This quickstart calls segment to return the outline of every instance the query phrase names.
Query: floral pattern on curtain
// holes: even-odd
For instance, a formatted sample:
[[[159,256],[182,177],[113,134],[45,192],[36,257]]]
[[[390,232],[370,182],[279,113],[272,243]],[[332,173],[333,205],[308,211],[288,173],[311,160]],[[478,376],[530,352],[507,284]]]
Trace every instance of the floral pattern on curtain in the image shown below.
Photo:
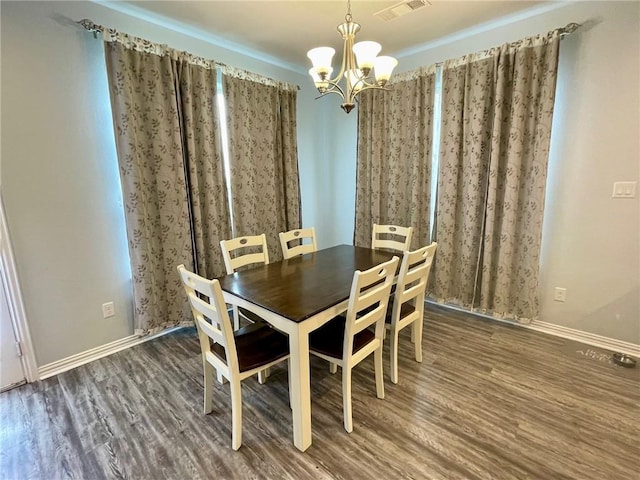
[[[439,246],[432,274],[433,295],[440,300],[505,318],[526,322],[537,318],[539,306],[537,297],[540,249],[549,146],[556,84],[559,40],[558,30],[547,35],[534,37],[445,63],[443,67],[443,116],[436,211],[436,236]]]
[[[451,303],[462,305],[473,305],[480,250],[486,195],[486,188],[490,151],[494,61],[489,57],[472,58],[464,57],[462,61],[457,60],[444,62],[442,76],[442,119],[436,208],[435,235],[438,246],[437,257],[434,261],[430,281],[433,296]]]
[[[183,262],[187,268],[204,270],[204,274],[213,276],[224,274],[217,238],[227,236],[230,230],[226,202],[226,194],[218,148],[215,94],[215,71],[210,68],[214,64],[200,59],[197,67],[187,61],[196,58],[110,30],[103,35],[123,196],[133,282],[135,334],[146,334],[174,325],[193,322],[176,267]],[[198,257],[198,267],[194,266],[194,257]]]
[[[218,105],[216,94],[217,77],[215,69],[203,68],[183,59],[177,63],[181,112],[184,153],[187,166],[187,179],[191,213],[192,231],[196,261],[195,272],[207,278],[216,278],[226,273],[219,241],[228,238],[231,234],[231,225],[221,147]]]
[[[282,259],[278,233],[301,227],[300,191],[298,170],[296,110],[297,91],[291,87],[264,84],[251,80],[225,74],[223,84],[227,115],[232,208],[235,236],[266,234],[270,261]]]
[[[390,224],[413,227],[412,249],[429,244],[430,238],[430,219],[433,113],[435,85],[435,66],[395,77],[388,85],[392,90],[369,90],[359,93],[358,118],[358,149],[354,245],[370,247],[373,224]]]
[[[517,44],[505,45],[500,48],[496,72],[496,83],[487,198],[479,286],[479,309],[497,316],[527,322],[538,317],[538,280],[543,216],[552,121],[554,108],[560,37],[557,30],[549,34],[526,39]]]

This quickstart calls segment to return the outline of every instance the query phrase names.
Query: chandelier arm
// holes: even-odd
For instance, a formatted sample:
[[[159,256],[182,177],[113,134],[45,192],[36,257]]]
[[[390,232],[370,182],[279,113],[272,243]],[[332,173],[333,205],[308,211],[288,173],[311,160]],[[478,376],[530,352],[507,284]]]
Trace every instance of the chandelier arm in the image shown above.
[[[387,87],[383,87],[375,85],[371,85],[371,86],[364,87],[359,90],[358,91],[358,92],[353,95],[351,104],[357,98],[360,93],[366,90],[372,89],[377,90],[389,91],[393,91],[393,89]]]
[[[328,81],[329,85],[331,85],[331,87],[326,89],[326,91],[322,93],[334,93],[339,94],[344,100],[345,96],[345,93],[341,86],[340,87],[339,83]]]
[[[393,89],[391,88],[378,86],[376,85],[372,85],[361,88],[358,92],[358,94],[363,91],[366,90],[373,89],[387,91],[393,91]]]
[[[345,41],[345,48],[346,68],[346,72],[348,72],[346,82],[346,95],[349,103],[353,103],[356,95],[354,87],[358,83],[352,84],[351,77],[349,72],[353,72],[355,75],[356,69],[355,59],[354,56],[353,49],[355,34],[351,35],[348,35]]]
[[[315,98],[316,100],[321,98],[329,94],[335,94],[340,96],[343,100],[343,102],[345,98],[344,95],[341,90],[328,90],[326,91]]]
[[[374,83],[369,83],[367,80],[368,77],[361,76],[356,83],[357,84],[361,84],[364,86],[361,88],[369,88],[374,87],[372,88],[377,88],[379,87],[377,83],[373,82]]]
[[[347,43],[346,38],[343,44],[343,51],[340,70],[339,71],[335,78],[329,80],[329,83],[333,84],[337,86],[338,81],[339,82],[343,75],[346,70],[345,65],[345,61],[347,58]]]

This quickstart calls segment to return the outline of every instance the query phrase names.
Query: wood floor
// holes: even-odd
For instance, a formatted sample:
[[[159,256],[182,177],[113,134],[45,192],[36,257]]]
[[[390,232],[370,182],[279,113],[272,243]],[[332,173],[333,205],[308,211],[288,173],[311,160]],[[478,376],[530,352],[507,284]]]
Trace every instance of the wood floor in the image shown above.
[[[275,367],[265,386],[250,378],[243,386],[243,448],[232,452],[229,384],[216,386],[213,414],[202,414],[202,369],[195,330],[184,329],[38,383],[23,386],[0,395],[0,479],[200,479],[325,479],[386,478],[443,479],[637,479],[640,471],[640,368],[626,369],[611,364],[599,349],[547,335],[429,306],[426,314],[422,365],[412,359],[408,333],[402,335],[398,385],[385,381],[386,400],[376,399],[372,359],[353,369],[353,434],[346,434],[342,426],[341,374],[329,375],[327,364],[312,357],[312,403],[313,445],[303,454],[293,446],[286,369]]]

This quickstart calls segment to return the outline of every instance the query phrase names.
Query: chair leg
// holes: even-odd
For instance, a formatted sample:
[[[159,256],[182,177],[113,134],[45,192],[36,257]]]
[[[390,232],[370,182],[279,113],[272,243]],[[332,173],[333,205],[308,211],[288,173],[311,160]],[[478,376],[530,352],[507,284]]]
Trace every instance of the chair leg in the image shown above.
[[[417,362],[422,363],[422,341],[423,319],[421,318],[417,320],[413,323],[412,333],[415,330],[415,358]]]
[[[270,376],[270,368],[267,368],[263,370],[258,372],[258,380],[259,384],[263,384],[266,383],[266,379]]]
[[[220,384],[224,384],[226,382],[226,378],[218,371],[216,369],[216,375],[217,379]]]
[[[351,388],[351,370],[350,366],[343,366],[342,371],[343,395],[343,403],[344,425],[345,430],[349,433],[353,432],[352,411]]]
[[[393,328],[390,335],[391,336],[390,349],[390,378],[393,384],[397,384],[398,380],[398,343],[399,331]]]
[[[240,327],[240,316],[238,307],[235,305],[233,305],[233,313],[234,331],[239,329]]]
[[[239,380],[235,379],[229,381],[230,385],[232,405],[232,446],[233,450],[238,450],[242,444],[242,403],[241,384]]]
[[[375,373],[377,398],[384,399],[384,384],[383,363],[382,354],[383,356],[382,343],[374,352]]]
[[[289,394],[289,403],[290,409],[292,408],[293,400],[293,392],[289,382],[287,382],[287,386]],[[289,357],[287,361],[288,371],[288,378],[290,378],[291,372],[291,358]]]
[[[337,367],[338,367],[336,363],[330,362],[329,366],[329,370],[331,374],[335,374],[337,371]]]
[[[212,412],[213,408],[213,379],[215,371],[214,367],[208,362],[204,360],[204,414],[208,414]]]

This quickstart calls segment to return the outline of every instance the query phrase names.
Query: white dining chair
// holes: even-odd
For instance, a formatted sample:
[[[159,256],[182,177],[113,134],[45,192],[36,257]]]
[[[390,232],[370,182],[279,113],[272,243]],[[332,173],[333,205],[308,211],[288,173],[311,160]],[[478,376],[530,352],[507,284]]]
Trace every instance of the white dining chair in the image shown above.
[[[390,332],[390,379],[395,385],[398,381],[398,344],[399,332],[408,326],[412,326],[412,340],[414,344],[416,362],[422,362],[422,338],[425,294],[430,273],[437,246],[436,242],[414,251],[405,251],[401,265],[392,302],[388,309],[385,326]]]
[[[406,227],[391,225],[380,225],[373,223],[371,249],[383,249],[396,251],[400,253],[410,249],[413,231],[413,227]]]
[[[342,368],[342,384],[344,427],[347,432],[353,432],[351,386],[352,368],[372,353],[374,357],[376,388],[377,398],[384,399],[384,382],[382,356],[384,325],[391,287],[399,260],[395,255],[392,259],[363,272],[356,271],[354,275],[346,315],[336,317],[309,335],[309,347],[311,353]],[[374,332],[368,327],[375,326]]]
[[[227,274],[233,274],[239,269],[245,267],[258,264],[269,264],[268,248],[265,234],[260,235],[238,237],[228,240],[224,240],[220,241],[224,261]],[[252,323],[259,323],[264,321],[261,317],[250,311],[233,304],[232,308],[235,331],[240,328],[240,319],[242,318]],[[269,375],[269,370],[266,369],[258,375],[260,384],[263,384]]]
[[[280,242],[284,259],[289,259],[296,256],[314,252],[317,251],[317,246],[314,226],[303,229],[297,229],[286,232],[279,233]],[[307,243],[303,243],[306,239]],[[292,241],[294,244],[290,245]]]
[[[242,267],[258,264],[269,264],[269,259],[266,235],[245,236],[220,241],[224,261],[227,274],[232,274]],[[257,322],[264,321],[259,316],[245,309],[233,306],[234,329],[240,328],[240,319],[241,317],[251,322]]]
[[[227,274],[231,274],[243,267],[254,264],[269,264],[268,248],[265,234],[259,235],[238,237],[228,240],[224,240],[220,241],[226,270]]]
[[[183,264],[177,267],[190,303],[199,338],[204,372],[204,413],[208,415],[213,409],[213,382],[214,370],[229,381],[231,393],[232,423],[232,448],[237,451],[242,443],[242,402],[241,381],[267,368],[289,359],[288,337],[264,324],[253,324],[236,331],[232,329],[231,324],[218,280],[209,280],[187,270]]]

